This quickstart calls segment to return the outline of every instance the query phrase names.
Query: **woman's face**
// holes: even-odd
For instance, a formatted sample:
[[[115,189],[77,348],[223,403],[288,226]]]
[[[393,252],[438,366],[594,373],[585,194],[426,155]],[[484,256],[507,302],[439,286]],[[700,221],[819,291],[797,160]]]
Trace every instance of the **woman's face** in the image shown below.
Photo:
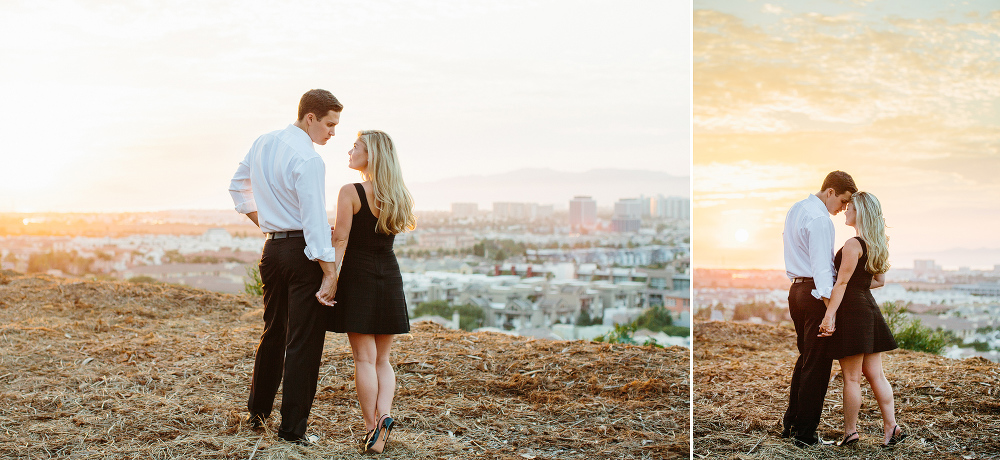
[[[368,164],[368,153],[367,148],[363,140],[359,137],[353,145],[352,149],[348,152],[349,156],[349,167],[352,169],[364,172],[367,170]]]
[[[856,226],[856,210],[852,202],[847,205],[847,208],[845,213],[846,219],[846,224],[850,226]]]

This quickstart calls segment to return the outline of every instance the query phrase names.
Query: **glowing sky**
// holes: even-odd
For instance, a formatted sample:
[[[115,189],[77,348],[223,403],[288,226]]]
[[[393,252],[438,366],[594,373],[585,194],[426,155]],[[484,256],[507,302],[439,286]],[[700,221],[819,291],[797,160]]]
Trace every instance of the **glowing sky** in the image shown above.
[[[397,141],[407,183],[427,182],[455,176],[543,168],[575,172],[601,168],[642,169],[688,176],[690,163],[691,9],[685,2],[642,1],[623,5],[609,0],[469,2],[458,0],[412,1],[173,1],[169,2],[35,1],[6,0],[0,4],[0,211],[105,211],[232,207],[226,188],[236,165],[257,136],[293,122],[298,99],[305,90],[318,87],[331,90],[346,106],[337,138],[318,150],[327,161],[328,196],[332,198],[341,184],[358,180],[346,167],[346,154],[358,129],[385,129]]]
[[[694,236],[693,260],[697,267],[783,268],[781,237],[783,220],[789,206],[818,190],[826,173],[837,168],[851,173],[862,190],[872,192],[881,200],[889,227],[891,263],[899,267],[912,267],[913,258],[934,258],[947,268],[962,265],[987,268],[1000,263],[1000,19],[1000,4],[994,1],[700,1],[694,1]],[[833,217],[837,232],[837,247],[854,234],[841,215]]]

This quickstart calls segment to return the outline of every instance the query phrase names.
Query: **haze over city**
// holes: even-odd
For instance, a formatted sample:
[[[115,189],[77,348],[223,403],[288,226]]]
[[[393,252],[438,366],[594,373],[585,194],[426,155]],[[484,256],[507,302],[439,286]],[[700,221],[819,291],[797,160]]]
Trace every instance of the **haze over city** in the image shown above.
[[[946,268],[965,266],[990,269],[1000,262],[1000,247],[995,232],[1000,225],[1000,184],[995,177],[1000,168],[997,134],[1000,127],[1000,18],[995,2],[882,2],[698,1],[694,4],[694,266],[701,268],[783,268],[781,230],[786,211],[795,202],[818,190],[827,172],[838,169],[850,172],[861,190],[873,193],[880,199],[889,228],[891,261],[895,267],[913,267],[913,259],[934,259]],[[837,231],[836,247],[855,234],[840,215],[833,217]]]
[[[648,1],[623,10],[609,1],[481,4],[450,1],[414,4],[387,2],[285,2],[279,7],[267,2],[173,2],[169,9],[151,4],[110,4],[94,1],[16,2],[6,2],[0,21],[0,51],[5,63],[0,73],[0,134],[6,141],[0,159],[6,173],[0,184],[0,212],[103,212],[175,209],[231,209],[227,182],[256,137],[294,122],[298,97],[311,87],[329,89],[346,105],[336,137],[316,150],[326,159],[328,201],[333,202],[340,184],[358,181],[358,174],[346,167],[346,154],[358,129],[385,129],[397,142],[406,181],[416,187],[453,177],[499,174],[530,168],[575,174],[605,168],[651,171],[687,178],[690,164],[690,5]],[[564,203],[580,190],[566,190],[565,195],[533,198],[538,202]]]

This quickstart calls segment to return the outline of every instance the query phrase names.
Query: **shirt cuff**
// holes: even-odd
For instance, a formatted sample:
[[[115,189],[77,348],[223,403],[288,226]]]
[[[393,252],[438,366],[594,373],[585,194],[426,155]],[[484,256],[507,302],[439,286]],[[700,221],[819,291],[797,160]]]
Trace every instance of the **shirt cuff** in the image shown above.
[[[256,200],[250,200],[239,204],[235,207],[236,211],[242,214],[246,214],[257,211],[257,207],[255,201]]]
[[[817,299],[827,298],[828,299],[831,297],[832,293],[832,287],[830,290],[824,293],[822,293],[817,289],[813,289],[810,293]]]
[[[305,255],[312,261],[335,262],[335,248],[328,248],[324,250],[318,251],[313,250],[313,248],[307,245],[304,250]]]

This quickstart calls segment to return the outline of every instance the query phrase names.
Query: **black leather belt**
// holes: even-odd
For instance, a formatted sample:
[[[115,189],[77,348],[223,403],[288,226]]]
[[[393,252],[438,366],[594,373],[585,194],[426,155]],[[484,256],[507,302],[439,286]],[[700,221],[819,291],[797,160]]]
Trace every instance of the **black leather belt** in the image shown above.
[[[304,237],[303,231],[297,230],[298,231],[279,232],[265,233],[265,240],[278,239],[297,237]]]
[[[813,278],[809,277],[795,277],[797,278],[793,278],[792,283],[795,284],[800,283],[813,282]]]

